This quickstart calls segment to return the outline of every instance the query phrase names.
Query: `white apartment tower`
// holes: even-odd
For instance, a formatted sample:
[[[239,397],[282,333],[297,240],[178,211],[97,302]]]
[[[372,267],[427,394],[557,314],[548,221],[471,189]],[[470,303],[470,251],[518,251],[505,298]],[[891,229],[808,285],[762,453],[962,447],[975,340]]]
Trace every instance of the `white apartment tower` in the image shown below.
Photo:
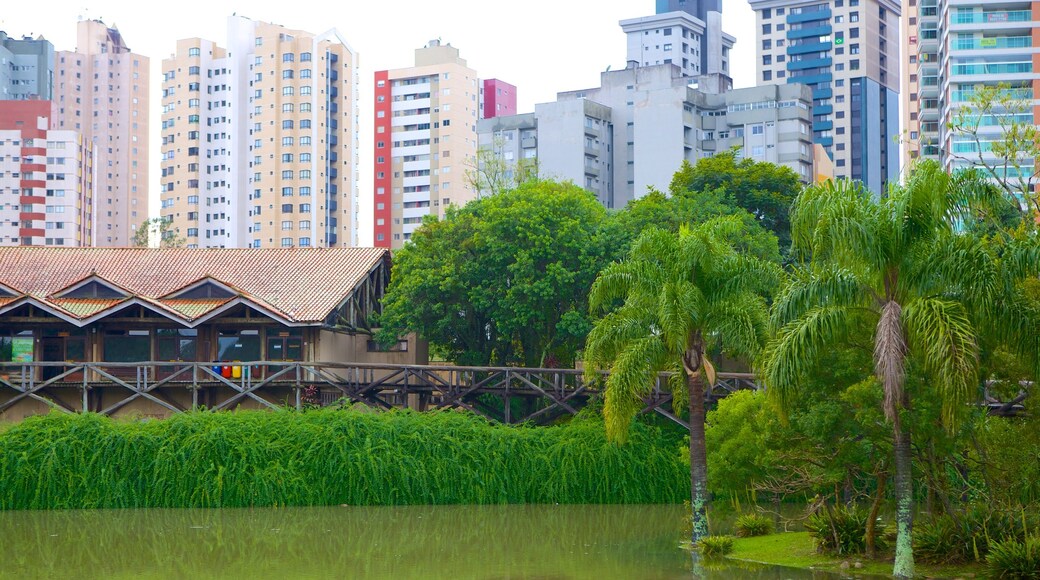
[[[227,48],[199,38],[178,41],[176,53],[163,61],[162,169],[162,217],[170,221],[191,247],[340,247],[356,245],[357,219],[357,55],[335,30],[316,35],[234,15],[228,19]]]

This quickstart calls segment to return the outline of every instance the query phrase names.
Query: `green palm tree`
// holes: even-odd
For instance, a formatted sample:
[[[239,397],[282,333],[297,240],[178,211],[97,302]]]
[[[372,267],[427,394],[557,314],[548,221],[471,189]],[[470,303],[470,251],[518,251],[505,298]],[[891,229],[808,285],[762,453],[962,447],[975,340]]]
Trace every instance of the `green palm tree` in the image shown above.
[[[761,357],[758,370],[772,399],[787,410],[797,394],[798,385],[825,349],[838,342],[855,337],[873,336],[874,372],[883,390],[885,413],[893,428],[895,451],[895,482],[897,533],[894,575],[899,578],[912,578],[914,567],[911,542],[913,515],[910,428],[900,415],[911,403],[904,387],[906,367],[911,360],[927,373],[942,404],[944,420],[952,426],[958,412],[978,394],[978,330],[973,322],[991,315],[1000,286],[996,262],[983,239],[960,231],[960,225],[968,213],[970,184],[945,173],[936,163],[918,163],[902,187],[894,187],[880,200],[852,181],[829,182],[803,190],[792,208],[792,233],[795,255],[803,260],[774,303],[770,322],[775,333]]]
[[[654,229],[644,233],[634,244],[626,261],[610,264],[593,284],[590,296],[591,311],[607,311],[590,332],[585,349],[585,365],[590,377],[603,368],[611,369],[606,382],[604,412],[608,437],[615,441],[624,442],[634,416],[644,407],[644,398],[649,396],[660,372],[671,371],[668,381],[677,412],[688,404],[690,431],[691,492],[693,530],[692,539],[695,543],[707,535],[707,476],[704,432],[705,388],[714,385],[715,373],[707,354],[721,347],[734,355],[754,356],[764,341],[769,311],[761,293],[775,286],[779,267],[736,251],[733,244],[745,227],[734,217],[714,219],[694,227],[682,227],[677,234]]]

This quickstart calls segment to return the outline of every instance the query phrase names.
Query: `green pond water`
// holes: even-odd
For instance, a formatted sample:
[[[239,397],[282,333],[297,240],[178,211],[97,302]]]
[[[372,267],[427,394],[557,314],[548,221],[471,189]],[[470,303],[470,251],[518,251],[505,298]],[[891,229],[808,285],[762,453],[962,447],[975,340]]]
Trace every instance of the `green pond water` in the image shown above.
[[[837,577],[796,570],[728,564],[695,564],[689,552],[681,549],[683,511],[681,506],[427,506],[419,507],[355,507],[228,510],[154,510],[26,512],[0,512],[0,578],[314,578],[511,580],[737,578],[785,579]]]

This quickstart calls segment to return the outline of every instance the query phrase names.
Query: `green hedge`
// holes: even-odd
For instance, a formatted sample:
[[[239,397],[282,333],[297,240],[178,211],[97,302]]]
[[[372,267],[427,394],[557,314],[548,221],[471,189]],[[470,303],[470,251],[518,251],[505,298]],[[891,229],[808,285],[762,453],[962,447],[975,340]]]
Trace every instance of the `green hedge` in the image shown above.
[[[404,411],[375,414],[339,410],[181,414],[162,421],[118,421],[95,415],[52,414],[28,419],[0,434],[0,509],[52,509],[288,506],[546,503],[678,503],[689,495],[689,476],[673,440],[666,439],[657,429],[636,423],[629,443],[621,447],[606,441],[602,421],[588,418],[553,427],[506,427],[468,414],[452,412],[422,414]]]

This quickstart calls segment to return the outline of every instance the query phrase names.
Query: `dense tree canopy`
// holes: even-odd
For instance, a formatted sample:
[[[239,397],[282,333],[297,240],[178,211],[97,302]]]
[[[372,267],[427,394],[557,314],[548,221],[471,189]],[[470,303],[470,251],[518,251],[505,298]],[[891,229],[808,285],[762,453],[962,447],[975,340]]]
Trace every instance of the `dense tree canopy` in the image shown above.
[[[789,210],[792,203],[802,188],[799,176],[788,167],[766,162],[757,162],[749,158],[738,159],[735,150],[700,159],[694,166],[686,162],[674,176],[669,189],[674,196],[687,196],[699,200],[705,192],[721,190],[730,198],[729,204],[746,210],[758,220],[761,225],[778,237],[781,248],[786,249],[791,243]]]
[[[540,180],[472,202],[463,208],[450,208],[444,220],[429,219],[414,235],[410,243],[395,253],[392,282],[384,302],[383,331],[392,334],[414,330],[429,341],[437,354],[460,364],[520,364],[535,366],[553,362],[571,364],[590,326],[587,313],[587,291],[597,273],[610,259],[596,239],[608,214],[591,193],[575,186]]]

